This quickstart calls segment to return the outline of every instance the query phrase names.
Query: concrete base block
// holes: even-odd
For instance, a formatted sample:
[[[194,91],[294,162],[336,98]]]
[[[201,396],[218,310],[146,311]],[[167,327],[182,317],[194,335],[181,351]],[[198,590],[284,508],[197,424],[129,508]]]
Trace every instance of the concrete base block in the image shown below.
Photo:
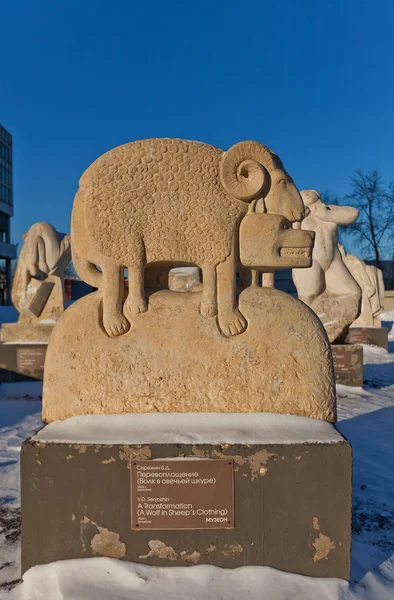
[[[6,323],[1,326],[1,340],[3,343],[12,342],[25,342],[48,343],[49,339],[54,327],[55,323],[39,323],[35,324],[20,322],[14,323]]]
[[[383,327],[350,327],[345,342],[349,344],[366,344],[378,346],[388,350],[388,329]]]
[[[17,381],[35,379],[43,380],[45,359],[47,348],[47,343],[0,343],[0,381]]]
[[[331,346],[334,365],[334,370],[336,383],[356,387],[362,387],[363,383],[363,349],[361,345],[347,344],[336,344]]]
[[[258,414],[167,414],[118,415],[100,416],[78,417],[48,425],[39,434],[23,443],[21,461],[22,525],[22,572],[35,565],[66,559],[100,556],[108,556],[150,565],[177,566],[208,564],[231,568],[247,565],[265,565],[285,571],[311,576],[350,579],[351,511],[351,447],[331,423],[301,417]],[[234,496],[234,520],[230,529],[137,530],[131,528],[131,498],[130,469],[132,461],[145,460],[150,466],[154,460],[192,458],[196,471],[210,459],[223,459],[227,466],[233,460]],[[221,416],[226,416],[225,427],[218,427]]]

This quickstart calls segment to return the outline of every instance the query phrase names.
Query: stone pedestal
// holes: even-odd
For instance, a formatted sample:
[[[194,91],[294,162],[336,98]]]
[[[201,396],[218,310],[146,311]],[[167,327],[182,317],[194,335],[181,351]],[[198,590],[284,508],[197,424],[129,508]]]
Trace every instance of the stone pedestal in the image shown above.
[[[15,343],[20,342],[25,342],[48,343],[51,334],[55,325],[55,321],[48,323],[30,323],[26,322],[6,323],[1,326],[1,341],[4,343],[11,342]]]
[[[0,343],[0,381],[16,381],[34,379],[43,380],[44,369],[47,347],[47,343],[26,343],[11,342],[7,343]]]
[[[388,350],[388,331],[385,327],[361,326],[359,327],[350,327],[345,342],[349,344],[366,344],[378,346]]]
[[[336,383],[342,384],[355,387],[362,387],[363,383],[363,349],[361,345],[347,344],[336,344],[331,346],[334,366],[335,379]]]
[[[170,566],[209,564],[230,568],[246,565],[263,565],[308,576],[350,578],[351,500],[351,446],[330,423],[305,417],[271,414],[166,413],[162,414],[99,415],[70,418],[65,421],[51,423],[23,444],[21,460],[22,494],[22,572],[35,565],[66,559],[100,556],[107,556],[151,565]],[[212,459],[223,461],[233,474],[233,495],[228,485],[223,502],[234,507],[234,517],[225,528],[200,528],[138,530],[131,522],[131,497],[135,498],[136,489],[131,489],[130,468],[139,463],[158,470],[166,458],[171,471],[175,458],[185,461],[185,469],[198,471]],[[152,485],[137,502],[169,502],[168,497],[148,499],[156,493]]]

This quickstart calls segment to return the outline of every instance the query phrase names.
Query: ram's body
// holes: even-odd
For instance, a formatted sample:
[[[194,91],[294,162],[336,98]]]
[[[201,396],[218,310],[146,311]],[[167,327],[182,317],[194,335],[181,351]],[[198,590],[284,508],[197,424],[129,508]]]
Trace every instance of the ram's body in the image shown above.
[[[200,266],[203,272],[203,292],[200,308],[203,315],[209,317],[217,315],[221,331],[226,335],[234,335],[245,330],[247,324],[237,307],[235,276],[238,253],[238,231],[241,218],[260,203],[260,211],[282,215],[291,222],[300,220],[304,213],[304,205],[297,189],[277,156],[262,144],[246,141],[235,145],[226,152],[203,143],[174,139],[150,139],[123,145],[108,152],[96,160],[82,175],[74,203],[71,230],[74,266],[82,279],[103,290],[103,325],[109,335],[119,335],[127,331],[135,315],[146,311],[148,307],[144,292],[144,270],[147,264],[169,265],[188,264]],[[123,267],[129,268],[129,294],[123,308]]]
[[[75,203],[83,203],[83,217],[90,225],[90,252],[94,249],[105,256],[109,256],[125,266],[139,266],[154,262],[183,262],[201,265],[216,265],[228,258],[235,225],[247,211],[247,204],[226,194],[219,180],[219,167],[223,151],[202,143],[179,140],[152,139],[123,145],[108,152],[95,161],[82,175]],[[89,258],[89,249],[80,250],[79,246],[84,243],[83,236],[79,236],[75,241],[77,253]],[[74,221],[73,227],[79,227]]]

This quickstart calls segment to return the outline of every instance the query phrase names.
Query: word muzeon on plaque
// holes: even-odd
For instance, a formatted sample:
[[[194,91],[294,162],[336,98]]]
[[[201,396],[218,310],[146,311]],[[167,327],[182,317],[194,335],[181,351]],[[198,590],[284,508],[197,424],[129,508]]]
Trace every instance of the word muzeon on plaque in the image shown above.
[[[143,460],[131,462],[131,525],[133,530],[219,529],[234,529],[234,499],[233,460],[211,460]]]

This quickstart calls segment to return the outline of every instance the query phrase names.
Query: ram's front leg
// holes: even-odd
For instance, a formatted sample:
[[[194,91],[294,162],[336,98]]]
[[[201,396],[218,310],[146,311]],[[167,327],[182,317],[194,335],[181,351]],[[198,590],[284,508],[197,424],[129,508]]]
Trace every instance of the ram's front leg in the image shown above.
[[[101,265],[103,277],[102,287],[103,297],[103,325],[105,330],[110,337],[120,336],[129,330],[130,325],[123,313],[124,272],[123,266],[107,258]]]
[[[235,239],[233,240],[231,254],[224,262],[218,265],[217,270],[217,288],[218,310],[218,319],[221,332],[227,337],[243,333],[246,329],[248,323],[239,310],[237,304],[236,281]]]
[[[205,317],[211,317],[216,316],[218,311],[217,306],[217,284],[216,269],[215,265],[206,265],[202,266],[203,284],[203,290],[200,308],[201,315]]]

